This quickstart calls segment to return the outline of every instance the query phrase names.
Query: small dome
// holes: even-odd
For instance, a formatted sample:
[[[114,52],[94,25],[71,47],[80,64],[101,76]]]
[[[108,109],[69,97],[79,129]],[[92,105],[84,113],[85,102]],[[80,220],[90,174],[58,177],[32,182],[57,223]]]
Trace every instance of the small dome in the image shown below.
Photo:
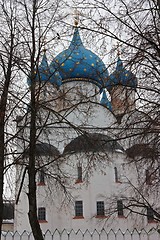
[[[36,156],[59,156],[60,154],[60,153],[57,148],[50,144],[46,143],[38,143],[36,144],[36,148],[35,152]],[[29,153],[29,148],[27,148],[24,153],[24,157],[28,157]]]
[[[69,82],[71,79],[84,80],[89,80],[94,83],[98,85],[99,85],[100,89],[103,85],[104,79],[108,77],[108,72],[106,67],[102,60],[95,54],[89,50],[84,47],[80,37],[79,32],[77,27],[75,27],[75,29],[73,37],[71,42],[69,48],[58,54],[54,60],[55,61],[51,63],[51,68],[56,68],[59,72],[62,78],[63,83],[64,82],[68,80]]]
[[[107,91],[103,90],[102,98],[101,99],[100,104],[106,107],[111,111],[112,110],[111,103],[108,99],[106,93],[106,92]]]
[[[116,69],[116,71],[115,71],[110,75],[109,79],[106,83],[106,88],[109,90],[113,88],[115,86],[120,85],[127,86],[132,88],[136,88],[137,86],[137,81],[136,77],[132,72],[127,70],[124,68],[122,60],[118,57]]]
[[[44,53],[41,64],[39,65],[38,70],[36,74],[36,77],[35,78],[38,83],[38,81],[43,82],[49,82],[53,84],[55,84],[59,87],[62,83],[61,81],[61,77],[59,73],[52,68],[52,71],[50,70],[47,59],[45,51]],[[31,85],[31,79],[29,78],[27,79],[28,85]]]
[[[89,152],[99,152],[112,151],[112,152],[117,150],[124,151],[124,150],[117,142],[117,141],[106,135],[97,133],[90,133],[88,134],[84,134],[80,136],[79,136],[73,140],[65,147],[64,152],[65,153],[69,154],[70,153]]]
[[[140,144],[136,144],[131,147],[127,149],[126,148],[126,153],[128,157],[133,158],[137,157],[146,158],[151,158],[158,157],[158,152],[156,148],[154,147],[149,146],[149,144],[146,144],[142,143]]]

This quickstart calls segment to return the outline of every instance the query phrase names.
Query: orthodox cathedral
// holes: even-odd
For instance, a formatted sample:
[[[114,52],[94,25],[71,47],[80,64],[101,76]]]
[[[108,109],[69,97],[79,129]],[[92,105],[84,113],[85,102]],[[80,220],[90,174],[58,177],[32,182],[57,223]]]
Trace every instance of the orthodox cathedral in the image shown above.
[[[151,206],[153,202],[158,205],[157,196],[152,197],[143,186],[139,189],[140,181],[150,187],[150,178],[146,179],[147,170],[145,166],[137,170],[135,162],[131,161],[132,157],[137,158],[148,149],[138,138],[133,138],[129,127],[136,120],[139,127],[145,116],[136,110],[136,97],[137,79],[135,75],[124,67],[120,56],[118,56],[114,72],[110,74],[102,60],[93,52],[85,48],[80,36],[80,29],[75,25],[72,39],[68,48],[57,55],[49,65],[45,52],[35,74],[38,107],[37,120],[36,164],[37,170],[37,214],[42,231],[59,229],[90,230],[106,228],[115,230],[120,228],[122,230],[146,227],[150,228],[157,226]],[[17,117],[17,127],[24,141],[18,140],[18,149],[23,152],[16,170],[16,200],[14,230],[21,232],[25,230],[31,231],[28,218],[28,200],[27,196],[28,180],[24,170],[28,160],[28,147],[27,136],[29,136],[29,109],[25,119]],[[136,192],[137,187],[142,194],[144,190],[151,207],[142,209],[143,214],[139,215],[138,203],[142,202],[141,195]],[[137,199],[137,207],[133,210],[131,203]],[[27,81],[30,86],[32,80],[28,77]],[[21,190],[21,183],[24,178],[23,186]],[[139,130],[134,129],[134,133]],[[142,178],[138,178],[139,174]]]

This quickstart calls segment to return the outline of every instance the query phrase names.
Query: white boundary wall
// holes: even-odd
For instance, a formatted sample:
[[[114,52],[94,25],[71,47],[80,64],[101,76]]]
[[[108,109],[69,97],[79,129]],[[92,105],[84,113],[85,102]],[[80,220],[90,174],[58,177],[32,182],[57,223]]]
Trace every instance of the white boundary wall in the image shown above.
[[[55,230],[52,234],[48,229],[44,235],[44,240],[160,240],[160,230],[154,228],[149,231],[143,230],[139,231],[135,229],[132,232],[128,230],[124,232],[123,233],[120,229],[116,232],[112,231],[114,230],[106,231],[107,230],[103,229],[100,231],[95,230],[91,232],[87,230],[84,232],[80,231],[82,230],[74,231],[75,230],[68,231],[64,229],[64,230],[60,232],[61,231]],[[33,234],[25,231],[23,233],[13,232],[2,232],[1,239],[2,240],[34,240]]]

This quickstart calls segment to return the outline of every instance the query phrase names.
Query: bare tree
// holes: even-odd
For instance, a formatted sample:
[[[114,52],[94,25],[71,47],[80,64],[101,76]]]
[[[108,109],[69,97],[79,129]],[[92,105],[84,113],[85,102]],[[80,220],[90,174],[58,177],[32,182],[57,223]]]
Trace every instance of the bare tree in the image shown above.
[[[53,21],[54,16],[53,12],[52,13],[48,22],[46,20],[47,17],[46,10],[56,12],[59,2],[56,2],[45,8],[41,11],[44,6],[44,2],[34,1],[32,5],[26,1],[18,2],[20,1],[8,1],[2,0],[0,3],[1,8],[0,17],[1,38],[0,47],[0,59],[1,81],[0,92],[1,90],[0,107],[0,136],[1,141],[0,154],[0,231],[1,233],[1,228],[3,216],[3,205],[4,183],[4,175],[11,165],[17,163],[19,157],[14,158],[15,152],[15,138],[20,135],[16,132],[14,123],[13,121],[15,112],[19,112],[19,106],[25,104],[27,92],[24,94],[19,94],[20,90],[18,82],[24,73],[29,75],[31,80],[31,122],[30,129],[31,127],[30,140],[30,159],[28,169],[30,182],[29,193],[29,199],[30,207],[29,216],[33,230],[36,239],[43,239],[37,218],[35,182],[35,163],[34,161],[35,157],[34,150],[36,139],[36,129],[35,125],[36,119],[36,107],[35,96],[37,93],[35,90],[35,72],[39,62],[39,58],[42,48],[43,42],[42,40],[54,24],[55,24],[56,20]],[[43,12],[43,18],[39,21]],[[56,32],[54,38],[58,38]],[[25,100],[23,100],[24,96]]]
[[[57,32],[53,33],[53,29],[56,21],[60,21],[59,10],[59,1],[53,3],[42,1],[35,0],[31,2],[25,0],[20,2],[19,3],[19,10],[22,14],[18,22],[21,30],[20,40],[21,38],[21,48],[20,46],[21,56],[18,65],[19,69],[25,73],[28,78],[28,82],[30,86],[30,90],[28,104],[28,110],[25,114],[20,120],[26,119],[23,127],[27,129],[26,135],[23,135],[21,143],[24,142],[21,154],[22,156],[26,154],[24,151],[26,145],[27,151],[28,161],[23,164],[25,168],[18,196],[18,199],[22,188],[25,175],[27,171],[27,174],[29,183],[28,184],[28,193],[27,193],[29,205],[29,210],[28,215],[31,228],[35,239],[43,239],[43,236],[38,219],[37,212],[37,194],[36,190],[37,186],[36,181],[36,175],[39,168],[41,169],[42,167],[37,159],[37,148],[39,140],[43,135],[43,130],[47,124],[50,108],[48,111],[46,108],[46,116],[41,113],[41,109],[49,102],[48,98],[45,102],[42,96],[43,95],[48,84],[53,79],[51,79],[55,72],[51,73],[44,71],[48,71],[48,69],[39,69],[40,61],[42,55],[45,47],[46,41],[45,39],[47,34],[49,35],[48,39],[48,44],[52,41],[58,40],[57,36]],[[41,74],[46,74],[45,78],[45,82],[41,81]],[[47,64],[45,53],[44,54],[42,63]]]
[[[159,30],[157,21],[159,12],[159,6],[154,2],[146,4],[142,2],[138,12],[135,7],[139,6],[137,0],[137,6],[132,4],[132,2],[128,3],[121,1],[117,5],[109,7],[102,2],[96,1],[91,3],[83,1],[90,11],[89,19],[93,28],[83,25],[81,26],[84,28],[100,34],[102,37],[101,43],[106,38],[110,38],[118,41],[123,49],[123,56],[126,60],[125,65],[134,71],[139,81],[136,100],[138,108],[136,112],[130,111],[126,117],[124,116],[126,112],[119,114],[114,113],[119,123],[119,129],[109,129],[107,126],[107,131],[113,131],[119,140],[123,142],[127,139],[132,144],[144,140],[144,142],[153,145],[155,142],[156,150],[159,145],[159,106],[157,99],[159,92],[159,71],[158,67],[159,61],[159,35],[157,34]],[[18,3],[20,13],[17,23],[19,27],[19,38],[21,41],[19,48],[19,54],[16,58],[16,63],[21,71],[27,75],[30,83],[30,97],[29,109],[27,113],[27,122],[25,126],[29,128],[29,133],[26,134],[27,138],[22,138],[28,148],[28,163],[24,162],[28,176],[29,182],[28,189],[29,213],[28,213],[31,226],[35,239],[43,239],[37,216],[36,175],[38,171],[52,164],[55,160],[50,159],[46,164],[37,157],[36,147],[40,140],[46,130],[46,136],[49,135],[45,128],[54,125],[56,130],[57,124],[70,127],[78,134],[84,134],[86,140],[88,136],[87,130],[74,125],[68,115],[74,112],[74,117],[79,116],[78,112],[89,117],[89,110],[92,111],[91,105],[87,109],[82,107],[84,104],[92,101],[89,96],[81,96],[81,101],[76,102],[76,99],[70,99],[70,91],[73,91],[73,87],[65,90],[62,86],[61,92],[55,93],[55,98],[50,99],[40,98],[44,93],[45,88],[48,90],[47,84],[55,73],[55,69],[49,77],[47,83],[42,83],[40,80],[41,73],[38,67],[40,63],[44,42],[42,40],[48,33],[49,37],[49,42],[56,39],[58,33],[54,32],[54,37],[50,37],[50,33],[55,23],[61,19],[58,10],[60,2],[53,3],[47,3],[44,1],[35,0],[31,2],[25,0]],[[48,175],[53,176],[60,184],[62,183],[57,172],[54,176],[53,172],[48,172]],[[103,88],[106,88],[111,95],[113,93],[106,87],[109,79],[105,79]],[[58,104],[59,109],[52,108],[52,102]],[[125,30],[122,34],[118,34],[120,28]],[[102,140],[103,144],[112,140],[110,139]],[[108,28],[108,22],[112,22],[111,29]],[[81,94],[81,89],[76,86],[76,90]],[[47,121],[52,114],[52,122]],[[114,57],[112,68],[116,62]],[[142,84],[145,79],[147,85]],[[98,94],[94,91],[94,98]],[[131,209],[130,202],[127,207]],[[12,73],[10,68],[8,75]],[[2,131],[4,134],[4,124]],[[94,156],[94,151],[90,155]],[[59,158],[58,152],[56,159]],[[91,160],[89,163],[95,163]],[[5,166],[2,165],[2,171]],[[53,11],[51,16],[50,10]],[[44,114],[41,109],[45,110]],[[140,162],[139,158],[136,163]],[[139,19],[141,20],[139,27]],[[150,33],[147,29],[151,29]],[[146,207],[148,205],[144,201]],[[52,88],[56,91],[58,89]],[[7,103],[5,97],[5,104]],[[150,165],[144,157],[146,162]],[[61,101],[56,100],[61,99]]]
[[[1,8],[0,19],[1,38],[0,45],[0,61],[1,77],[0,90],[1,94],[0,101],[0,143],[1,147],[0,148],[0,232],[1,230],[3,215],[3,204],[4,176],[5,172],[13,160],[11,156],[13,152],[10,146],[11,142],[13,143],[15,138],[14,134],[10,134],[12,126],[8,123],[12,120],[13,112],[17,103],[16,99],[19,94],[15,95],[14,87],[18,89],[14,83],[14,82],[18,77],[15,61],[16,57],[16,50],[19,43],[18,35],[17,20],[16,16],[17,12],[17,2],[7,1],[1,1],[0,4]],[[7,161],[8,157],[10,160],[9,162]]]

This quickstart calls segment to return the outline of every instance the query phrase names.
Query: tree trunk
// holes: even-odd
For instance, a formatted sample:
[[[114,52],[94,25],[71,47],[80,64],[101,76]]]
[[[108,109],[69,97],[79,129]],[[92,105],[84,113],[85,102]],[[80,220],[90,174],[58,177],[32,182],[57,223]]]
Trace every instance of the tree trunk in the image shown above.
[[[3,90],[0,101],[0,237],[1,235],[2,224],[3,218],[3,195],[4,177],[4,171],[5,153],[5,147],[6,149],[5,142],[5,123],[6,111],[8,95],[9,87],[11,81],[12,65],[13,58],[14,40],[14,36],[11,32],[9,55],[9,57],[7,67],[5,65],[2,56],[0,56],[0,60],[4,71],[4,75],[5,81],[4,80]]]
[[[0,118],[0,234],[1,232],[3,217],[3,185],[4,177],[3,173],[4,169],[4,129],[3,118]]]
[[[29,150],[29,159],[28,172],[29,184],[28,189],[29,189],[28,193],[29,207],[29,212],[28,214],[31,227],[35,240],[44,240],[43,235],[38,221],[37,212],[37,207],[36,186],[36,161],[35,157],[36,139],[36,117],[37,113],[35,97],[35,72],[34,74],[35,68],[35,55],[36,51],[35,32],[35,18],[37,9],[36,8],[37,0],[33,0],[33,8],[32,25],[31,29],[32,31],[32,44],[31,65],[31,114],[30,129]]]
[[[43,237],[41,229],[38,221],[37,214],[37,206],[36,187],[36,162],[35,158],[36,138],[36,113],[35,94],[34,79],[33,77],[33,82],[31,88],[31,103],[32,101],[31,108],[31,114],[30,133],[30,139],[29,150],[30,148],[29,157],[28,176],[29,180],[29,184],[28,188],[29,190],[28,194],[29,206],[29,212],[28,214],[30,223],[35,240],[43,240]]]

